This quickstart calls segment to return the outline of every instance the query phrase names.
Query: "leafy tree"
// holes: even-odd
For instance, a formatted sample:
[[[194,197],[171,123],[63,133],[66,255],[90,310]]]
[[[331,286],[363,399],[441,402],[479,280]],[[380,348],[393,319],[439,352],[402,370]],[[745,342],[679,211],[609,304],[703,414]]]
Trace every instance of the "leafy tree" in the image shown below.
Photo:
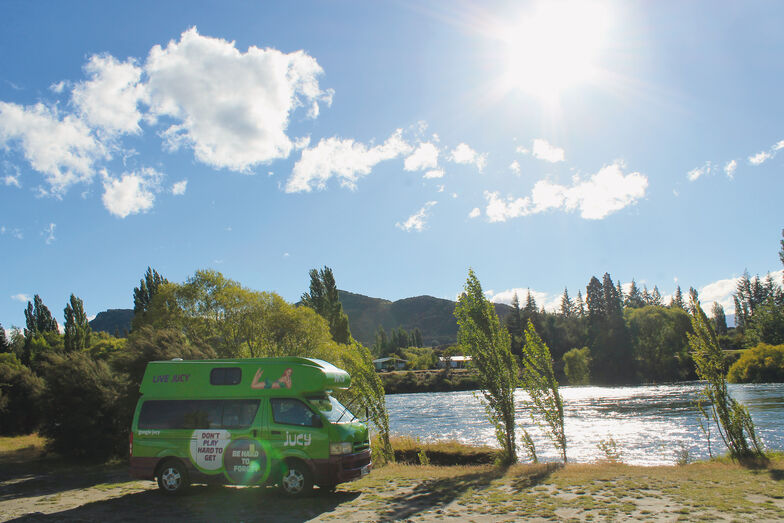
[[[698,292],[694,287],[690,287],[689,292],[689,297],[688,301],[689,305],[689,311],[692,315],[694,311],[692,308],[694,303],[697,303],[699,300],[699,296]]]
[[[685,310],[685,306],[680,285],[678,285],[675,293],[671,299],[669,307],[677,307]]]
[[[688,355],[688,341],[686,336],[691,324],[688,314],[680,308],[670,308],[648,306],[638,309],[629,309],[624,313],[630,337],[638,379],[651,382],[658,382],[682,380],[688,377],[690,362]]]
[[[643,286],[642,299],[644,304],[647,305],[652,305],[652,300],[651,295],[648,290],[646,285]]]
[[[725,313],[722,305],[714,301],[712,308],[712,317],[716,334],[720,336],[727,334],[728,328],[727,329],[726,318]]]
[[[623,316],[622,303],[621,297],[609,274],[605,272],[601,284],[595,276],[591,280],[587,288],[588,320],[588,333],[592,358],[592,365],[591,374],[598,382],[614,384],[634,381],[632,354],[629,349],[630,343]]]
[[[413,332],[413,342],[414,346],[419,348],[423,347],[423,342],[422,335],[420,330],[417,326]]]
[[[301,299],[304,305],[314,310],[321,316],[327,320],[332,338],[338,343],[348,344],[351,339],[348,317],[343,311],[342,305],[339,300],[338,291],[331,268],[325,266],[321,271],[313,269],[309,272],[310,278],[310,292],[303,294]]]
[[[123,404],[122,395],[126,387],[124,376],[114,373],[106,362],[93,360],[85,352],[76,352],[68,355],[49,354],[43,367],[46,384],[46,391],[43,403],[43,413],[40,433],[51,440],[51,447],[60,454],[105,459],[114,455],[124,455],[127,451],[127,438],[131,410],[117,407]]]
[[[523,334],[523,313],[519,303],[517,292],[515,292],[512,301],[512,311],[505,319],[505,323],[507,330],[510,334],[511,352],[518,355],[521,353]]]
[[[71,294],[70,299],[64,310],[65,319],[64,348],[66,352],[72,352],[86,349],[90,344],[91,329],[86,314],[85,314],[82,300]]]
[[[29,434],[37,428],[40,421],[40,402],[44,389],[44,382],[27,367],[21,364],[14,354],[4,353],[0,355],[0,434],[6,435]]]
[[[574,311],[574,305],[572,301],[569,297],[567,288],[565,286],[564,292],[562,296],[561,303],[561,314],[565,317],[571,317]]]
[[[730,383],[784,383],[784,345],[776,345],[761,344],[744,351],[740,358],[730,366],[727,378]]]
[[[11,345],[8,339],[7,339],[5,330],[0,323],[0,353],[6,353],[11,351]]]
[[[590,377],[590,350],[587,346],[582,348],[574,348],[565,353],[563,357],[564,365],[564,372],[570,385],[585,385],[589,383]]]
[[[697,302],[693,304],[694,313],[691,317],[693,333],[687,333],[690,346],[692,350],[698,377],[707,382],[703,394],[709,406],[707,413],[701,405],[700,411],[709,419],[713,419],[720,435],[733,459],[742,459],[754,456],[763,456],[762,444],[757,437],[753,421],[747,409],[728,394],[725,376],[725,362],[722,351],[708,319]]]
[[[625,300],[625,306],[629,308],[638,308],[643,307],[646,303],[644,296],[640,291],[636,284],[635,280],[632,278],[631,286],[628,294]],[[646,291],[647,294],[647,288]]]
[[[91,334],[90,345],[86,350],[93,359],[105,360],[109,360],[121,351],[124,351],[127,343],[127,338],[119,338],[111,335],[105,332],[98,331]]]
[[[56,321],[47,307],[43,303],[39,295],[35,294],[33,303],[29,302],[25,311],[25,315],[27,330],[33,335],[49,332],[58,332],[58,326]]]
[[[745,339],[746,346],[752,347],[762,343],[766,344],[775,345],[784,344],[784,306],[780,306],[771,299],[766,303],[757,307],[753,316],[746,320]]]
[[[496,437],[502,449],[501,461],[507,464],[516,463],[514,391],[517,383],[517,365],[511,353],[509,335],[506,329],[501,327],[498,317],[493,306],[484,295],[481,285],[473,270],[469,270],[468,276],[464,289],[455,308],[455,314],[458,324],[458,343],[472,358],[473,362],[477,368],[486,410],[489,419],[495,428]]]
[[[544,429],[553,442],[558,451],[559,449],[565,464],[567,460],[564,424],[563,399],[558,390],[558,384],[554,374],[551,355],[549,349],[536,332],[533,323],[529,321],[525,333],[526,340],[523,349],[521,380],[522,387],[528,392],[534,407],[531,411],[531,418]]]
[[[135,287],[133,291],[134,307],[134,314],[141,314],[147,311],[150,304],[153,298],[163,284],[168,283],[168,280],[162,276],[155,270],[148,266],[147,270],[140,282],[139,287]]]

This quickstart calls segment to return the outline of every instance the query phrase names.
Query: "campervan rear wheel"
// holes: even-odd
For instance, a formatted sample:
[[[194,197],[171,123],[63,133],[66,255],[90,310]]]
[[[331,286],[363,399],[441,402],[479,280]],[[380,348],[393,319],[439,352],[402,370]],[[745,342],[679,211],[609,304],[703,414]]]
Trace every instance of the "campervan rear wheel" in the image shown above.
[[[306,495],[311,491],[313,483],[311,473],[306,464],[297,460],[293,460],[285,463],[280,481],[280,487],[282,492],[287,495],[293,497],[300,497]]]
[[[183,464],[177,460],[167,460],[160,468],[158,474],[158,485],[162,492],[171,495],[179,495],[185,492],[188,488],[190,484],[189,474]]]

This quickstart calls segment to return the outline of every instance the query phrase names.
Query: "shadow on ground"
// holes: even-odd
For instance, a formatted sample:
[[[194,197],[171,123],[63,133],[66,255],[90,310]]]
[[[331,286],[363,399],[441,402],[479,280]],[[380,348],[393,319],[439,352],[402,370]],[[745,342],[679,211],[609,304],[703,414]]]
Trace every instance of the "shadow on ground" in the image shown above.
[[[278,491],[271,487],[248,487],[242,488],[194,486],[183,496],[171,497],[154,490],[131,493],[110,499],[91,502],[75,508],[46,514],[40,513],[31,513],[10,521],[41,522],[64,521],[163,520],[197,522],[204,521],[250,521],[303,522],[334,510],[340,505],[354,500],[360,493],[339,491],[331,494],[320,493],[317,489],[311,497],[295,500],[281,497]]]

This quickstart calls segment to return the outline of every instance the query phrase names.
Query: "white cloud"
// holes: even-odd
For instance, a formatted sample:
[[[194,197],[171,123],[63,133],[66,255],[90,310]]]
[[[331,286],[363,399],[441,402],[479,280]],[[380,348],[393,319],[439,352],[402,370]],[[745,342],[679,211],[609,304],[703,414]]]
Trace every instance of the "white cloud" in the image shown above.
[[[724,171],[727,176],[732,179],[737,168],[738,164],[736,160],[732,160],[728,162],[727,162],[724,168]]]
[[[5,235],[6,233],[10,234],[13,238],[20,240],[24,239],[23,238],[23,234],[20,229],[17,228],[9,229],[4,226],[0,226],[0,235]]]
[[[414,171],[428,169],[433,169],[437,167],[437,163],[439,151],[435,145],[429,142],[421,143],[412,154],[405,159],[404,164],[404,169],[407,171]]]
[[[530,153],[530,150],[523,146],[517,146],[516,148],[516,152],[526,155]]]
[[[11,103],[0,102],[0,146],[8,147],[9,143],[18,142],[26,159],[36,171],[43,173],[51,194],[59,197],[74,183],[91,181],[95,172],[94,165],[96,161],[109,157],[105,147],[92,135],[89,127],[80,119],[70,114],[60,119],[56,108],[50,108],[40,103],[33,106],[26,107]]]
[[[56,83],[49,86],[49,89],[53,92],[57,94],[61,94],[64,90],[65,88],[68,84],[69,83],[65,81],[61,81]]]
[[[141,83],[142,69],[136,66],[133,60],[122,63],[110,55],[93,55],[84,67],[85,72],[89,76],[89,80],[76,85],[72,92],[72,101],[78,112],[93,128],[100,128],[108,134],[138,134],[142,131],[139,125],[142,115],[137,105],[146,98],[146,87]]]
[[[113,178],[105,172],[103,181],[104,193],[102,197],[102,201],[109,212],[121,218],[125,218],[130,214],[136,214],[150,210],[153,206],[156,193],[160,191],[160,180],[163,175],[151,168],[144,168],[138,171],[123,174],[120,178]]]
[[[11,295],[11,299],[24,303],[26,303],[32,301],[32,298],[28,295],[22,293]]]
[[[396,223],[396,227],[408,232],[414,231],[421,232],[425,227],[427,218],[429,217],[429,210],[438,203],[435,201],[428,201],[419,211],[409,217],[406,221],[401,224],[400,222]]]
[[[711,162],[707,161],[703,166],[693,169],[687,173],[687,177],[689,181],[695,181],[699,178],[704,175],[710,175],[713,170],[713,166]]]
[[[784,149],[784,140],[782,140],[773,146],[773,150],[776,151],[783,149]]]
[[[509,165],[510,170],[512,170],[515,174],[519,176],[521,173],[521,168],[519,162],[516,160]]]
[[[533,139],[533,145],[532,154],[534,157],[553,163],[565,161],[565,153],[564,149],[552,145],[544,139]]]
[[[481,211],[480,208],[476,207],[477,208],[472,209],[468,216],[472,219],[479,217],[481,215]]]
[[[444,176],[445,172],[443,169],[434,169],[425,173],[424,178],[428,179],[432,179],[441,178]]]
[[[505,200],[499,197],[499,193],[486,191],[485,196],[488,202],[486,213],[491,222],[502,222],[508,219],[539,213],[551,209],[567,211],[580,210],[581,217],[585,219],[602,219],[614,212],[633,204],[645,195],[648,184],[647,177],[637,172],[624,175],[620,163],[605,166],[587,180],[581,180],[575,177],[571,186],[554,184],[547,180],[540,180],[534,185],[531,195],[523,198],[510,197]]]
[[[239,51],[232,42],[200,35],[194,27],[182,33],[179,42],[172,41],[164,48],[157,45],[152,48],[145,65],[152,114],[159,116],[168,116],[180,122],[172,125],[161,134],[170,149],[191,146],[198,160],[213,167],[247,172],[257,164],[288,157],[294,145],[286,134],[290,114],[298,107],[309,107],[309,114],[315,118],[319,102],[331,103],[332,91],[321,91],[317,78],[324,72],[315,59],[301,50],[287,54],[271,48],[262,49],[252,46],[244,53]]]
[[[373,167],[382,161],[389,160],[409,153],[412,148],[402,137],[402,130],[398,129],[381,145],[369,147],[352,139],[342,139],[335,137],[320,140],[315,147],[303,150],[301,157],[296,163],[286,184],[285,191],[289,193],[305,191],[310,192],[313,188],[324,189],[328,180],[333,176],[339,178],[341,185],[352,189],[356,188],[356,183],[359,178],[370,173]]]
[[[481,173],[486,165],[487,158],[487,154],[480,154],[473,150],[470,146],[465,143],[460,143],[456,148],[452,150],[448,158],[451,161],[458,164],[474,164]]]
[[[47,245],[51,244],[55,239],[54,232],[56,227],[56,223],[51,223],[42,231],[42,235],[46,235],[45,242]]]
[[[753,165],[760,165],[773,156],[768,151],[763,151],[748,157],[749,163]]]
[[[521,307],[524,307],[529,292],[534,299],[539,311],[543,306],[547,311],[554,312],[560,310],[561,300],[561,295],[551,295],[548,293],[519,287],[497,292],[491,290],[486,292],[490,301],[494,303],[502,303],[511,305],[516,292]]]
[[[183,180],[173,184],[171,191],[173,195],[181,195],[185,194],[187,186],[188,181],[187,180]]]
[[[445,188],[445,185],[437,185],[437,192],[442,193],[440,192],[444,192]]]
[[[19,173],[15,176],[9,174],[9,175],[4,176],[3,181],[6,186],[14,186],[18,188],[22,188],[19,179]]]

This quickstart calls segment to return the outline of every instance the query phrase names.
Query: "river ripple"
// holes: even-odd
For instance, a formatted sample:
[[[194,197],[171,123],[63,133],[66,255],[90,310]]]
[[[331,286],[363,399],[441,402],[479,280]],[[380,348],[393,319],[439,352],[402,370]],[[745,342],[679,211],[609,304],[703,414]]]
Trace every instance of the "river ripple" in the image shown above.
[[[693,459],[708,458],[708,445],[699,425],[699,416],[695,404],[703,385],[695,382],[662,385],[623,387],[561,387],[564,404],[568,459],[575,462],[592,462],[604,457],[598,446],[599,442],[612,437],[625,463],[641,465],[673,464],[684,450]],[[486,418],[484,408],[472,391],[438,393],[398,394],[386,396],[392,434],[415,436],[427,441],[450,439],[472,444],[497,445],[492,427]],[[731,395],[748,407],[762,439],[768,449],[784,450],[784,384],[745,384],[728,386]],[[540,460],[556,460],[558,456],[551,442],[531,423],[527,394],[518,389],[515,394],[518,424],[523,424],[534,439]],[[726,452],[715,428],[711,426],[711,442],[714,455]],[[521,460],[525,461],[524,453],[520,451]]]

